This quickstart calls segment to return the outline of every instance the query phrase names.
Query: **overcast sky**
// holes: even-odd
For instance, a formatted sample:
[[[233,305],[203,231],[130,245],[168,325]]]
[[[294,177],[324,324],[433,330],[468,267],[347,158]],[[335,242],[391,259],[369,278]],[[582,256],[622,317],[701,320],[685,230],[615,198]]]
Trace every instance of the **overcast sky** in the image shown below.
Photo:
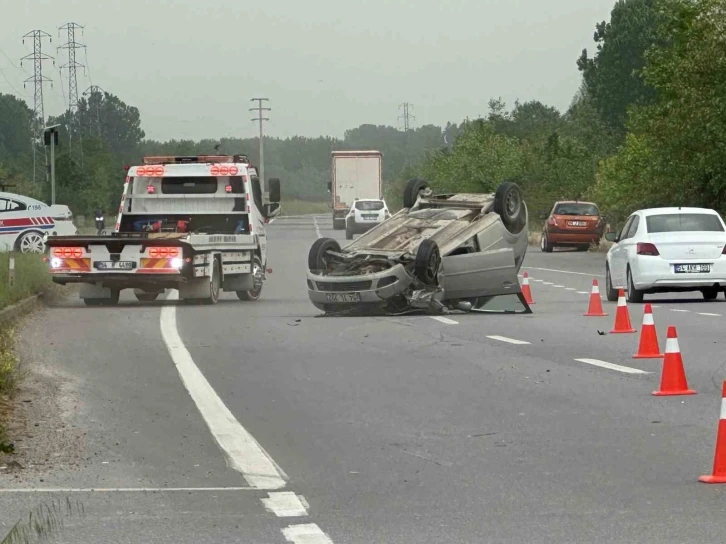
[[[22,35],[36,28],[52,34],[53,43],[44,42],[44,51],[56,57],[56,66],[47,61],[43,68],[55,85],[45,87],[45,114],[59,114],[68,93],[68,79],[57,68],[67,61],[66,52],[55,49],[67,41],[65,35],[58,37],[58,27],[72,20],[86,28],[78,40],[87,46],[87,55],[80,50],[76,59],[90,69],[78,71],[80,92],[93,83],[139,108],[147,137],[157,139],[182,138],[196,139],[254,135],[256,130],[248,110],[252,96],[269,97],[272,110],[266,131],[272,136],[342,136],[344,130],[365,123],[399,125],[400,103],[411,102],[416,125],[452,122],[486,113],[488,99],[498,96],[508,102],[536,99],[565,110],[581,80],[575,62],[583,48],[594,51],[593,35],[596,22],[607,19],[616,0],[451,0],[444,2],[393,0],[315,0],[213,1],[97,0],[0,0],[0,92],[18,91],[32,104],[32,84],[23,89],[23,80],[32,75],[32,63],[18,60],[32,51],[32,39],[22,45]]]

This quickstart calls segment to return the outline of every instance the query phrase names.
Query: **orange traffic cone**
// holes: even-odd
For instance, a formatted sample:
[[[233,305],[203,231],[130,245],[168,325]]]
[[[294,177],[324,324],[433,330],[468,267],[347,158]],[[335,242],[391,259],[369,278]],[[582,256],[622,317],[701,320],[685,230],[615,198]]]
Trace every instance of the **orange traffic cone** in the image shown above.
[[[530,289],[528,273],[524,271],[522,284],[521,289],[524,297],[527,304],[535,304],[532,298],[531,289]]]
[[[614,329],[609,333],[633,333],[638,332],[632,327],[623,289],[619,289],[619,295],[617,305]]]
[[[694,390],[688,389],[686,377],[677,337],[675,326],[669,326],[667,334],[666,346],[661,381],[660,390],[652,393],[656,396],[688,395],[697,394]]]
[[[723,381],[722,394],[720,417],[717,434],[712,474],[701,476],[698,480],[703,483],[726,483],[726,381]]]
[[[599,287],[597,279],[593,279],[588,309],[587,313],[583,314],[585,316],[602,317],[609,315],[603,311]]]
[[[632,357],[636,359],[659,358],[663,358],[664,354],[660,352],[658,344],[657,335],[653,317],[651,304],[645,304],[644,314],[639,346],[638,352]]]

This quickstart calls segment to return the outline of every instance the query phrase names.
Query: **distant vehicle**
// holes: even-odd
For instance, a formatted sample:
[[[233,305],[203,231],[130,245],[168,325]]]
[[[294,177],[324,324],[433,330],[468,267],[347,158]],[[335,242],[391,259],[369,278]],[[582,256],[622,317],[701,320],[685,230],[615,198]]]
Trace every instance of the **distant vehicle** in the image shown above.
[[[268,179],[266,196],[256,170],[244,155],[218,155],[214,156],[176,156],[144,157],[143,165],[131,166],[125,182],[115,229],[111,235],[55,236],[48,238],[50,269],[54,283],[80,283],[79,296],[90,306],[118,304],[120,290],[131,288],[140,302],[154,301],[166,289],[178,289],[181,301],[199,300],[209,304],[217,303],[221,291],[235,292],[240,300],[257,301],[260,297],[267,270],[267,239],[265,231],[266,222],[280,211],[280,183],[278,179]]]
[[[607,233],[604,238],[615,243],[608,252],[606,262],[606,291],[608,300],[615,301],[618,297],[617,288],[626,289],[628,300],[635,303],[642,302],[645,294],[686,291],[701,291],[705,300],[714,300],[726,287],[726,227],[720,215],[714,210],[701,208],[650,208],[636,211],[629,218],[620,233]]]
[[[349,240],[353,239],[353,235],[366,232],[390,217],[390,213],[384,200],[380,199],[356,199],[353,204],[346,218],[346,239]]]
[[[73,222],[73,214],[67,205],[48,205],[40,201],[26,196],[5,192],[0,192],[0,248],[9,251],[15,250],[24,253],[45,253],[47,235],[73,235],[78,232]]]
[[[539,219],[547,219],[542,231],[540,243],[540,249],[544,252],[552,252],[555,247],[574,247],[581,251],[587,251],[591,245],[599,245],[605,229],[605,218],[600,215],[600,210],[596,204],[589,202],[567,201],[560,201],[555,203],[550,213],[541,215]]]
[[[516,294],[527,312],[532,313],[522,295],[517,274],[523,262],[528,246],[528,212],[519,187],[512,183],[502,183],[493,194],[433,194],[425,180],[415,179],[409,181],[403,196],[404,208],[343,248],[333,238],[318,238],[309,250],[307,282],[309,297],[314,306],[327,313],[348,313],[371,310],[394,314],[411,310],[425,310],[444,313],[450,309],[479,310],[496,296]]]
[[[333,229],[338,230],[346,229],[346,218],[355,199],[382,199],[382,153],[378,151],[332,151],[331,156],[331,169],[332,181],[327,185],[332,198],[332,209]]]

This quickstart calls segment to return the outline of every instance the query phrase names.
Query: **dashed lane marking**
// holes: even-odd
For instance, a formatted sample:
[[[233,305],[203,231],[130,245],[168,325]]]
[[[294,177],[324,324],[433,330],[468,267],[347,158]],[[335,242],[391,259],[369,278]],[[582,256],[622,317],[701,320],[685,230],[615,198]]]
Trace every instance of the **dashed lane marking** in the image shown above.
[[[429,317],[442,323],[450,325],[454,325],[459,324],[457,321],[444,317],[438,316],[429,316]]]
[[[315,227],[316,233],[318,238],[322,238],[322,234],[321,233],[320,228],[317,221],[317,217],[313,217],[313,222]]]
[[[307,506],[304,502],[303,498],[298,496],[293,492],[273,492],[268,494],[270,498],[262,498],[261,500],[266,509],[279,517],[296,517],[308,515]]]
[[[517,345],[528,345],[531,343],[529,342],[523,341],[510,338],[502,336],[494,335],[488,335],[487,338],[504,342]]]
[[[227,465],[243,475],[248,484],[259,489],[278,489],[285,486],[287,477],[257,441],[244,429],[217,394],[193,361],[178,332],[176,322],[176,305],[162,307],[160,319],[162,338],[177,369],[182,381],[220,448],[225,454]],[[168,295],[167,300],[178,300],[178,293],[174,291]]]
[[[553,287],[558,288],[562,288],[565,286],[563,285],[553,285]]]
[[[651,373],[639,369],[628,367],[623,366],[595,359],[585,358],[578,358],[580,359],[575,359],[575,361],[599,367],[624,373],[629,374],[638,375],[647,374]]]
[[[563,270],[551,269],[546,268],[530,267],[521,267],[524,269],[533,270],[537,270],[549,272],[562,273],[592,277],[602,278],[604,276],[596,274],[579,272]]]
[[[315,524],[306,524],[292,525],[282,529],[283,535],[288,542],[292,542],[294,544],[333,544],[329,537]]]
[[[705,316],[717,317],[721,317],[722,315],[723,314],[713,313],[698,313],[698,315]]]
[[[565,288],[565,290],[570,291],[576,291],[576,289],[574,288]]]
[[[670,309],[670,311],[675,312],[686,313],[690,313],[690,310],[682,309]]]
[[[551,282],[543,282],[543,285],[555,285]]]
[[[577,294],[581,294],[588,295],[591,293],[584,291],[577,291]]]

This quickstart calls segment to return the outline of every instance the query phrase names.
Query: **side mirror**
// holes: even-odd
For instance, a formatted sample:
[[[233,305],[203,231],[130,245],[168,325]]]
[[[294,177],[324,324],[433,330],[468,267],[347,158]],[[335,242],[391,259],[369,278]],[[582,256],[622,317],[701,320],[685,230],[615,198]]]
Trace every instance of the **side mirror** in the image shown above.
[[[269,219],[277,216],[281,210],[280,209],[280,202],[274,202],[269,204],[265,204],[263,207],[263,211],[265,218]]]
[[[271,178],[268,180],[268,184],[269,200],[273,203],[279,203],[281,200],[281,191],[280,180],[277,178]]]
[[[608,241],[617,243],[618,241],[618,233],[614,232],[609,232],[605,234],[605,239]]]
[[[548,218],[548,214],[539,214],[539,216],[538,216],[540,220],[546,220]]]
[[[332,193],[332,182],[328,182],[327,185],[327,189],[329,193]]]

